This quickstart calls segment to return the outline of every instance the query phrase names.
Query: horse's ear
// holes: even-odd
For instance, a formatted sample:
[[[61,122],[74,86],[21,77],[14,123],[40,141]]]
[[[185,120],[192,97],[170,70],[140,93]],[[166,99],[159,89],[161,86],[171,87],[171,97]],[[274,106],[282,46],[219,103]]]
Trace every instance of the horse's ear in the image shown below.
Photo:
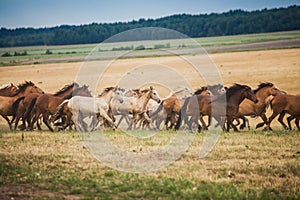
[[[154,87],[150,86],[150,90],[153,90],[153,88]]]

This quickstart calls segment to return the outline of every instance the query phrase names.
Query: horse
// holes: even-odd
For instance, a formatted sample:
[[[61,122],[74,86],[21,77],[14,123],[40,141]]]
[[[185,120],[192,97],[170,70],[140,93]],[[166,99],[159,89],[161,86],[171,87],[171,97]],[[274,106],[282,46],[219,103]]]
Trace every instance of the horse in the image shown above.
[[[186,99],[183,105],[179,114],[178,120],[175,127],[175,130],[179,130],[181,124],[181,120],[183,116],[191,116],[191,118],[188,122],[189,129],[192,131],[192,124],[194,123],[198,126],[198,131],[201,131],[201,127],[198,122],[199,118],[203,125],[204,122],[202,118],[205,115],[211,116],[213,114],[217,120],[219,124],[225,124],[222,121],[222,117],[226,117],[227,123],[227,127],[226,131],[229,131],[231,126],[235,131],[239,131],[236,127],[232,122],[233,118],[235,117],[238,112],[239,104],[246,98],[247,98],[257,103],[258,100],[250,87],[246,85],[235,84],[227,89],[226,93],[215,97],[207,95],[195,95]],[[212,106],[214,106],[214,114],[212,111]],[[223,102],[226,98],[227,103]],[[224,131],[224,125],[223,128]]]
[[[79,87],[75,89],[72,93],[66,96],[62,96],[62,97],[48,94],[44,94],[34,99],[33,100],[30,106],[31,110],[32,109],[34,105],[36,109],[36,112],[31,124],[31,128],[33,128],[33,125],[38,119],[39,118],[41,114],[43,118],[43,121],[50,131],[52,132],[54,131],[52,127],[50,125],[49,117],[54,114],[55,114],[56,110],[56,109],[64,100],[72,98],[72,96],[85,96],[90,97],[92,96],[88,88],[88,86],[84,85],[81,87]],[[38,126],[39,130],[40,130],[39,124]],[[28,111],[31,112],[30,108]]]
[[[14,96],[14,94],[18,91],[18,87],[13,84],[14,83],[11,83],[3,85],[0,87],[0,96]]]
[[[9,126],[10,130],[12,130],[12,125],[8,117],[6,116],[12,116],[13,114],[13,104],[19,97],[29,95],[27,94],[34,93],[44,93],[42,89],[36,86],[33,82],[29,81],[26,81],[25,83],[18,85],[18,89],[14,95],[10,97],[4,96],[0,96],[0,114],[7,122]]]
[[[75,96],[70,99],[66,100],[59,105],[56,113],[54,116],[54,122],[59,117],[63,115],[67,116],[66,125],[62,128],[65,129],[69,125],[75,121],[76,121],[77,129],[87,131],[87,125],[83,120],[86,118],[91,116],[93,118],[91,125],[93,131],[97,124],[93,121],[95,116],[97,116],[98,120],[100,116],[101,117],[106,120],[113,129],[117,128],[108,113],[111,101],[116,100],[123,104],[124,90],[118,87],[107,87],[97,98],[93,97],[87,97]]]
[[[160,125],[161,124],[164,119],[165,121],[165,125],[167,130],[170,128],[174,128],[172,127],[175,126],[176,120],[176,116],[180,114],[179,113],[184,102],[184,100],[192,95],[192,93],[190,89],[183,88],[182,90],[179,90],[175,92],[169,97],[163,100],[156,110],[150,115],[152,119],[156,121],[156,128],[159,129]],[[196,94],[210,95],[210,92],[207,87],[201,87],[194,92],[194,96]],[[169,121],[171,123],[170,127],[168,127],[168,126]]]
[[[269,117],[266,128],[268,130],[272,130],[272,128],[270,126],[271,122],[280,114],[278,120],[282,125],[285,129],[289,129],[283,121],[284,115],[287,113],[294,117],[291,117],[290,120],[294,119],[292,118],[297,118],[297,120],[299,120],[300,114],[300,95],[294,95],[284,94],[280,94],[282,95],[275,96],[272,100],[270,104],[271,108],[273,111],[272,115]]]
[[[266,83],[261,83],[259,84],[257,89],[254,90],[254,94],[255,94],[258,100],[257,104],[250,100],[246,99],[243,100],[239,107],[239,112],[237,115],[238,118],[242,118],[243,119],[243,123],[240,127],[240,129],[244,129],[246,126],[246,121],[248,125],[248,129],[250,130],[250,126],[249,121],[245,116],[257,117],[258,115],[263,121],[265,125],[267,123],[266,110],[270,102],[270,97],[271,97],[282,94],[281,92],[273,83],[265,82]],[[258,128],[264,124],[260,122],[256,128]]]
[[[42,95],[43,94],[37,93],[31,93],[31,94],[21,97],[16,100],[13,105],[13,111],[14,115],[12,120],[12,124],[13,123],[15,119],[15,125],[14,129],[16,130],[20,118],[22,118],[23,123],[20,127],[21,130],[24,130],[26,127],[26,120],[29,126],[31,123],[31,118],[32,118],[31,114],[34,113],[30,108],[30,104],[31,104],[33,100]],[[73,84],[66,85],[61,89],[55,93],[53,94],[47,94],[50,95],[61,97],[64,97],[70,95],[75,89],[79,87],[78,83],[71,83]],[[30,113],[29,111],[30,109],[31,111]],[[26,113],[27,110],[28,112]]]
[[[161,100],[157,92],[151,85],[149,89],[140,90],[140,94],[136,97],[126,97],[125,96],[124,101],[121,105],[118,101],[113,101],[111,102],[111,106],[112,112],[114,116],[119,115],[121,115],[121,119],[120,117],[118,124],[117,122],[117,127],[120,125],[121,121],[122,121],[124,117],[128,125],[128,129],[132,129],[133,124],[135,129],[138,122],[140,119],[144,120],[144,118],[147,122],[152,123],[151,119],[150,118],[147,113],[147,105],[150,99],[152,99],[160,104]],[[129,117],[129,114],[132,114],[132,118]]]

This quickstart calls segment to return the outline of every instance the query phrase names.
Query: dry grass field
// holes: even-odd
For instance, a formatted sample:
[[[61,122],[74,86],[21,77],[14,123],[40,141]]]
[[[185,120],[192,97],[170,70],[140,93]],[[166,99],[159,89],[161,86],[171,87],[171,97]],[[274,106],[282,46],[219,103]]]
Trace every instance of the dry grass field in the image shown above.
[[[215,147],[208,157],[200,160],[198,153],[205,133],[196,134],[195,140],[185,154],[169,166],[151,174],[133,174],[116,171],[105,166],[92,157],[82,143],[77,133],[73,132],[61,132],[51,133],[47,131],[39,132],[9,132],[6,124],[0,119],[1,130],[0,135],[0,199],[299,199],[300,193],[300,136],[299,131],[286,131],[274,121],[274,132],[266,132],[254,130],[237,133],[222,133]],[[300,93],[300,48],[219,53],[208,55],[216,65],[225,84],[229,86],[234,83],[246,84],[255,89],[260,82],[272,82],[279,88],[291,94]],[[12,82],[17,84],[27,80],[31,80],[47,92],[52,93],[75,80],[77,74],[82,62],[61,63],[28,65],[0,67],[0,85]],[[155,62],[174,67],[190,80],[194,89],[205,84],[201,77],[196,76],[186,63],[176,57],[162,57],[122,59],[114,63],[119,66],[111,69],[107,73],[107,79],[99,87],[99,93],[102,88],[116,84],[116,80],[129,70],[142,63]],[[142,146],[141,154],[145,148],[160,147],[162,140],[167,140],[175,136],[176,132],[163,132],[159,134],[160,139],[150,138],[134,143],[121,133],[108,131],[107,135],[113,141],[122,143],[121,146],[130,150]],[[250,122],[253,127],[258,120],[253,118]],[[197,59],[197,55],[190,55],[190,59]],[[162,74],[161,78],[172,78]]]

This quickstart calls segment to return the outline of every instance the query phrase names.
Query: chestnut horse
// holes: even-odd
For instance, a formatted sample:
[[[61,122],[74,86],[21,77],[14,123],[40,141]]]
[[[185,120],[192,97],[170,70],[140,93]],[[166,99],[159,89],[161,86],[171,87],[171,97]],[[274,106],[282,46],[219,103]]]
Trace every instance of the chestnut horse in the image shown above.
[[[32,109],[34,105],[36,108],[36,112],[32,122],[31,127],[32,128],[34,123],[37,122],[37,121],[41,114],[43,118],[43,121],[45,124],[49,129],[49,130],[53,132],[53,128],[50,125],[49,117],[54,114],[55,114],[57,108],[64,100],[72,98],[74,96],[83,96],[90,97],[92,96],[88,88],[89,87],[85,85],[76,89],[69,95],[60,97],[61,96],[56,96],[48,94],[45,94],[38,97],[34,99],[33,100],[34,103],[30,105],[31,110]]]
[[[231,126],[235,131],[239,131],[236,127],[232,122],[232,121],[237,114],[238,113],[239,105],[245,98],[249,99],[257,103],[258,101],[255,95],[249,86],[245,85],[235,84],[232,87],[228,88],[225,94],[220,95],[216,97],[205,95],[196,95],[186,99],[179,115],[177,123],[175,129],[178,130],[181,124],[181,120],[183,116],[191,116],[191,118],[188,122],[189,129],[192,131],[192,126],[194,122],[197,126],[199,131],[201,131],[201,127],[198,122],[199,117],[203,125],[204,122],[202,118],[205,115],[212,116],[212,114],[215,116],[212,117],[216,118],[219,124],[225,124],[222,121],[222,117],[226,117],[227,125],[227,131],[229,131]],[[212,106],[214,106],[214,114],[212,113]],[[226,103],[224,102],[226,98]]]
[[[159,129],[160,125],[163,120],[165,120],[165,124],[167,131],[169,128],[173,128],[174,125],[175,127],[176,122],[176,118],[179,114],[182,106],[186,98],[191,96],[192,94],[189,92],[182,96],[181,93],[177,92],[168,98],[164,99],[158,107],[152,114],[151,112],[151,119],[156,120],[156,128]],[[207,87],[201,87],[194,92],[194,94],[210,95],[210,92]],[[169,121],[170,122],[170,126],[168,126]]]
[[[30,109],[30,105],[33,100],[42,95],[43,94],[35,93],[31,93],[31,94],[21,97],[14,102],[13,107],[14,112],[14,116],[12,120],[12,124],[13,123],[15,119],[15,125],[14,129],[16,130],[19,121],[22,116],[22,119],[23,123],[20,127],[21,130],[24,130],[26,127],[26,122],[24,121],[27,121],[28,125],[31,124],[31,120],[33,116],[30,116],[35,112],[32,109],[30,113],[29,111]],[[71,83],[73,84],[66,85],[61,89],[55,93],[53,94],[47,94],[50,95],[61,97],[64,97],[70,95],[75,89],[79,87],[80,86],[76,83]],[[29,127],[27,128],[31,129],[34,127]]]
[[[10,129],[12,130],[12,126],[10,121],[8,117],[6,116],[13,116],[13,104],[19,97],[29,95],[27,94],[34,93],[44,93],[43,90],[38,87],[33,83],[30,81],[26,81],[25,83],[18,85],[18,89],[16,93],[13,96],[9,97],[4,96],[0,96],[0,115],[6,120],[8,124]]]
[[[269,97],[278,95],[282,94],[280,90],[272,83],[266,82],[267,83],[262,83],[258,85],[258,87],[254,92],[259,102],[255,103],[252,101],[247,99],[243,100],[239,107],[239,112],[237,115],[238,118],[242,118],[243,119],[243,123],[240,127],[240,129],[242,129],[246,127],[246,121],[248,124],[248,128],[250,131],[250,126],[249,121],[245,116],[257,117],[258,115],[263,121],[265,125],[267,123],[266,110],[270,102]],[[256,128],[258,128],[264,124],[260,123]]]
[[[278,120],[282,125],[285,129],[289,129],[283,121],[283,119],[286,112],[292,116],[290,119],[291,121],[294,117],[295,118],[299,119],[300,115],[300,97],[299,95],[295,95],[283,94],[274,97],[271,102],[271,108],[273,111],[272,115],[269,118],[267,124],[267,128],[268,130],[272,130],[272,128],[270,126],[271,122],[280,114]]]
[[[0,96],[14,96],[14,94],[18,91],[18,87],[16,86],[12,83],[8,84],[6,84],[1,86],[0,89]]]

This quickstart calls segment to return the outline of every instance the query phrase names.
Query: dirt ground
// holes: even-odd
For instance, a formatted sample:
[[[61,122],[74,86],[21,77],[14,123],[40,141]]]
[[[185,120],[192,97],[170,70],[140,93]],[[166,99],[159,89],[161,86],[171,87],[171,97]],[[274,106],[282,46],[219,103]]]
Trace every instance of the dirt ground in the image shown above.
[[[300,61],[299,57],[300,53],[300,48],[295,48],[291,49],[251,51],[240,52],[218,53],[206,55],[191,55],[182,57],[176,56],[145,58],[122,59],[111,62],[105,61],[77,62],[29,65],[0,67],[0,85],[12,82],[16,85],[30,79],[46,92],[53,93],[57,91],[65,85],[70,83],[75,80],[90,85],[94,92],[93,85],[97,85],[95,94],[101,91],[105,87],[115,85],[121,82],[128,84],[126,87],[139,87],[146,83],[151,84],[159,83],[157,88],[163,98],[169,93],[163,88],[169,85],[181,86],[181,81],[178,75],[185,78],[193,89],[206,85],[204,80],[190,63],[195,64],[200,66],[200,73],[205,73],[204,78],[208,78],[212,74],[219,73],[225,85],[229,86],[234,83],[246,84],[255,89],[260,82],[272,82],[280,89],[292,94],[296,94],[300,93]],[[101,66],[107,66],[109,63],[109,67],[104,72],[102,77],[98,84],[96,83],[101,72],[96,70]],[[80,72],[80,77],[76,78],[81,67],[92,73],[85,77],[86,73]],[[211,71],[205,71],[213,67]],[[213,66],[217,67],[215,70]]]

